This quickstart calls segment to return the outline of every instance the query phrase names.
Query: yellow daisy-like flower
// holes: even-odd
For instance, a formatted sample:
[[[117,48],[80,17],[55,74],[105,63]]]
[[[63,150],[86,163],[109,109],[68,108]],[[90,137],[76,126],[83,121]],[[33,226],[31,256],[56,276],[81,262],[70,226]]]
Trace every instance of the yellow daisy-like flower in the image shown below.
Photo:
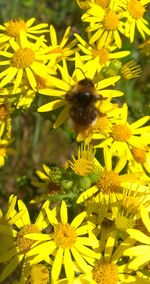
[[[83,145],[82,143],[81,147],[78,148],[78,155],[77,160],[72,154],[72,157],[73,161],[69,161],[70,166],[76,175],[83,176],[87,176],[93,172],[95,171],[95,169],[96,165],[94,164],[95,152],[96,152],[93,148],[92,146],[88,145]]]
[[[111,77],[94,83],[94,79],[97,67],[96,65],[89,62],[83,64],[81,57],[77,53],[75,64],[75,70],[72,77],[69,75],[67,66],[66,61],[63,61],[63,67],[58,64],[58,68],[61,74],[62,78],[63,79],[59,79],[51,76],[52,88],[42,89],[38,90],[41,94],[53,97],[57,97],[60,99],[54,99],[50,102],[42,106],[37,110],[40,112],[45,112],[53,110],[58,108],[64,106],[64,108],[58,117],[54,125],[55,128],[59,127],[69,116],[71,113],[71,104],[66,98],[66,94],[70,94],[71,97],[75,93],[79,94],[78,93],[78,82],[87,78],[91,80],[92,84],[94,84],[94,93],[97,92],[97,99],[100,95],[106,98],[110,96],[111,97],[121,96],[123,93],[117,90],[111,89],[104,89],[108,87],[108,86],[113,85],[120,79],[120,76]]]
[[[107,45],[100,48],[99,47],[99,43],[94,44],[94,43],[91,45],[89,44],[85,41],[77,34],[75,34],[76,37],[80,43],[78,45],[80,49],[85,55],[83,55],[81,56],[83,60],[87,61],[88,60],[98,60],[99,62],[98,71],[100,71],[102,67],[107,66],[108,66],[112,58],[113,59],[123,58],[131,53],[129,52],[131,51],[123,51],[113,52],[116,48],[116,46],[114,45]]]
[[[105,250],[101,253],[100,260],[96,261],[92,265],[93,267],[84,273],[74,279],[73,284],[105,284],[103,283],[110,284],[132,283],[138,284],[136,281],[136,276],[132,275],[132,271],[128,268],[127,264],[121,263],[121,261],[123,257],[123,252],[124,252],[126,248],[131,247],[133,243],[132,239],[128,238],[123,242],[116,248],[115,245],[116,238],[114,233],[112,233],[107,239],[104,249]],[[68,279],[64,279],[59,283],[64,284],[68,284],[70,283]]]
[[[129,256],[133,259],[129,265],[130,268],[136,270],[142,267],[146,264],[150,262],[150,218],[148,213],[146,209],[142,204],[141,206],[141,217],[144,224],[147,230],[147,235],[142,232],[139,230],[134,229],[130,229],[127,231],[132,239],[134,239],[139,242],[143,244],[141,245],[139,245],[139,244],[131,248],[126,250],[123,254]],[[132,258],[135,257],[134,259]]]
[[[112,168],[114,167],[113,162],[113,157],[111,152],[109,148],[108,147],[104,147],[104,161],[105,165],[103,168],[99,163],[99,170],[101,166],[100,178],[96,183],[96,184],[88,189],[82,193],[80,195],[77,201],[77,203],[79,203],[83,202],[87,199],[96,194],[99,196],[99,200],[100,202],[104,199],[105,199],[107,203],[114,201],[116,198],[120,199],[120,194],[122,197],[122,189],[125,187],[130,187],[132,183],[141,183],[137,180],[141,177],[141,173],[125,174],[119,174],[124,168],[126,164],[127,159],[126,158],[126,153],[120,157],[114,169]]]
[[[4,43],[8,42],[13,39],[15,39],[14,40],[19,38],[21,30],[22,32],[23,30],[27,37],[32,39],[37,40],[39,36],[39,34],[43,33],[48,32],[48,29],[46,29],[48,25],[49,24],[43,23],[39,24],[34,26],[33,25],[36,20],[35,18],[31,18],[25,22],[23,19],[14,20],[10,20],[2,25],[0,25],[0,43]]]
[[[105,45],[109,45],[113,42],[115,42],[116,46],[119,48],[123,47],[122,46],[122,41],[120,35],[120,33],[124,34],[124,22],[120,19],[122,19],[122,8],[121,10],[118,4],[118,1],[111,1],[109,7],[109,9],[103,9],[102,7],[95,3],[91,4],[90,7],[82,17],[83,22],[84,21],[89,22],[89,26],[87,29],[88,33],[89,32],[97,31],[91,36],[90,40],[90,44],[95,43],[93,42],[98,41],[99,48],[101,48]]]
[[[41,36],[35,44],[31,43],[28,42],[25,33],[21,31],[20,36],[20,43],[14,42],[16,41],[11,41],[11,46],[14,52],[10,52],[0,51],[0,55],[6,58],[7,58],[7,60],[1,61],[1,66],[3,66],[3,70],[0,74],[0,88],[7,85],[9,83],[15,84],[14,85],[14,90],[16,90],[20,85],[23,79],[27,80],[30,85],[33,89],[37,89],[37,82],[35,76],[37,75],[43,77],[43,73],[45,77],[49,77],[47,76],[51,73],[51,69],[47,66],[46,66],[44,62],[49,58],[46,54],[47,50],[43,48],[41,48],[41,44],[43,40]]]
[[[125,36],[129,37],[131,42],[135,41],[134,40],[135,34],[135,29],[137,28],[142,37],[145,39],[145,34],[150,35],[150,29],[147,27],[148,23],[148,22],[145,18],[144,20],[144,16],[146,9],[145,5],[147,5],[150,1],[148,0],[122,0],[124,1],[120,1],[120,6],[122,6],[123,7],[125,11],[122,14],[123,17],[126,18],[125,25]]]
[[[1,228],[1,233],[4,235],[8,236],[13,237],[13,241],[11,245],[4,253],[0,255],[0,263],[7,263],[5,267],[0,276],[0,282],[2,282],[14,271],[21,261],[28,262],[30,263],[39,252],[38,249],[39,242],[37,241],[38,242],[31,240],[25,238],[24,235],[29,234],[35,232],[40,232],[45,228],[49,225],[48,224],[46,218],[46,214],[45,209],[49,206],[49,202],[47,200],[44,204],[34,224],[31,223],[28,211],[24,203],[20,200],[18,200],[18,206],[19,210],[18,214],[15,215],[13,219],[13,224],[15,224],[18,230],[9,228],[5,225]],[[32,248],[34,248],[34,252],[32,254]],[[28,255],[29,251],[30,253],[30,258]],[[12,214],[14,214],[14,210],[13,209]]]
[[[72,40],[73,41],[68,42],[71,34],[71,28],[69,25],[65,31],[61,41],[59,42],[57,38],[57,34],[55,28],[51,25],[49,30],[50,32],[50,45],[46,45],[47,48],[48,46],[48,54],[50,55],[50,59],[48,63],[48,66],[52,67],[52,68],[60,61],[64,59],[68,60],[71,59],[72,59],[72,55],[74,55],[78,48],[76,47],[77,41],[76,39]]]
[[[94,1],[90,0],[76,0],[77,3],[80,8],[84,10],[86,10],[91,6],[89,6],[91,2],[95,1],[93,0]]]
[[[53,215],[51,213],[49,209],[46,209],[48,218],[53,227],[54,232],[50,234],[38,234],[26,235],[26,239],[27,238],[34,240],[42,239],[47,241],[40,245],[39,254],[33,261],[41,260],[51,255],[55,255],[54,260],[52,266],[51,275],[51,279],[52,283],[56,283],[58,279],[63,265],[64,265],[65,273],[71,284],[72,283],[76,269],[73,262],[75,262],[79,268],[80,272],[84,271],[88,271],[90,266],[91,265],[87,264],[94,260],[99,258],[99,254],[94,252],[90,247],[94,246],[94,245],[98,247],[98,242],[90,230],[90,228],[86,223],[82,224],[86,216],[86,212],[82,212],[76,216],[70,224],[68,222],[68,218],[67,207],[65,201],[62,201],[60,209],[60,220]]]
[[[129,124],[127,120],[128,111],[127,104],[122,110],[122,118],[112,125],[110,135],[109,137],[99,144],[95,146],[96,148],[101,147],[105,147],[103,146],[108,145],[110,146],[113,153],[118,155],[120,156],[123,152],[127,154],[127,159],[132,159],[131,148],[133,147],[138,148],[142,150],[148,150],[147,141],[145,144],[145,138],[141,135],[147,132],[148,134],[150,130],[150,126],[142,126],[150,121],[150,117],[148,116],[143,117],[136,121],[130,124]],[[101,134],[96,134],[98,135],[93,135],[93,139],[101,139]]]

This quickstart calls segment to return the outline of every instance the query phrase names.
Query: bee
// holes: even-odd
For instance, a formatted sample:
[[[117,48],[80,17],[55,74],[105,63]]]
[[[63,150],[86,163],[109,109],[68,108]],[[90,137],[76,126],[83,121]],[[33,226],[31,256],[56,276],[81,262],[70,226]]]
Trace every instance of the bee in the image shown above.
[[[84,78],[78,82],[76,86],[74,86],[71,90],[66,93],[65,99],[69,102],[70,106],[70,115],[74,122],[76,126],[80,126],[84,128],[88,128],[96,119],[96,118],[99,113],[99,111],[95,105],[96,101],[104,99],[102,97],[102,96],[97,93],[96,89],[92,80],[88,78]]]

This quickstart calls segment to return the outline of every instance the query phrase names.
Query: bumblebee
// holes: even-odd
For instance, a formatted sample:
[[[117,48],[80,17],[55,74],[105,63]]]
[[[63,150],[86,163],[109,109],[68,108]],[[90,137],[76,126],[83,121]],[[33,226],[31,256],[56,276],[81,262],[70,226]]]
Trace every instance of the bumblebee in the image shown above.
[[[73,120],[77,126],[81,126],[82,127],[87,128],[95,121],[97,116],[99,113],[99,111],[95,105],[96,101],[99,100],[103,100],[102,96],[98,95],[98,94],[95,88],[94,84],[91,79],[87,78],[84,78],[78,82],[76,86],[74,86],[71,90],[66,93],[65,99],[69,102],[70,106],[70,115]]]

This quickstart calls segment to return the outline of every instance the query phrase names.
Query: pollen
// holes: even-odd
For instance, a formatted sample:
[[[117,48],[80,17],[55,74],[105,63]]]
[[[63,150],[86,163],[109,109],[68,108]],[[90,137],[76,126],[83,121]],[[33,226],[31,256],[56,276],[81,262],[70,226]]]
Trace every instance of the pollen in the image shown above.
[[[97,182],[97,186],[99,189],[100,190],[104,193],[109,194],[109,193],[118,192],[120,188],[120,178],[118,174],[113,171],[104,171],[101,176],[100,180]]]
[[[28,29],[25,22],[23,21],[25,20],[20,19],[18,20],[10,20],[8,23],[6,30],[7,35],[12,36],[10,37],[15,37],[15,38],[19,36],[21,30],[25,31],[26,32],[27,32],[27,28]]]
[[[128,5],[128,10],[132,17],[137,20],[142,18],[144,14],[145,10],[145,9],[140,2],[141,1],[135,0],[129,0]]]
[[[40,230],[36,225],[32,224],[28,225],[26,225],[21,228],[17,235],[17,245],[22,253],[25,253],[29,251],[31,246],[36,242],[33,240],[28,239],[24,237],[24,235],[32,233],[39,233],[40,231]]]
[[[0,107],[0,121],[5,121],[8,116],[8,109],[6,105],[7,104],[1,104]]]
[[[75,230],[71,225],[67,224],[57,224],[54,230],[54,240],[57,246],[62,248],[65,249],[69,249],[73,247],[76,241],[77,235]]]
[[[105,29],[110,30],[112,31],[117,29],[118,27],[119,22],[119,18],[117,14],[116,15],[113,11],[109,11],[104,18],[104,27]]]
[[[145,151],[141,149],[135,148],[137,147],[132,147],[131,152],[135,161],[138,163],[142,164],[146,162],[146,151]]]
[[[106,64],[109,60],[109,56],[108,49],[104,47],[98,50],[97,49],[93,50],[92,55],[94,56],[92,57],[97,57],[98,55],[100,64]]]
[[[130,80],[130,79],[139,77],[141,73],[141,70],[140,65],[137,64],[136,61],[132,60],[124,64],[121,68],[121,76],[126,80]]]
[[[93,275],[93,280],[95,280],[97,284],[117,284],[119,280],[118,274],[118,270],[116,265],[112,263],[98,262],[93,269],[92,273]]]
[[[32,49],[28,48],[21,48],[17,50],[13,56],[11,62],[12,66],[18,68],[18,69],[22,69],[27,67],[31,65],[34,62],[35,58],[35,53]]]
[[[75,160],[73,165],[71,162],[71,167],[77,176],[78,175],[83,176],[87,176],[92,172],[93,166],[92,162],[84,158],[80,158],[80,159]]]
[[[111,0],[95,0],[96,3],[104,9],[108,7],[110,3]]]
[[[119,141],[127,141],[131,136],[131,132],[129,128],[125,125],[113,125],[112,127],[112,131],[111,135],[114,140]]]
[[[93,132],[98,133],[104,133],[107,128],[108,128],[109,124],[109,120],[106,114],[100,114],[100,115],[97,119],[95,124],[92,126]]]
[[[27,284],[45,284],[49,283],[49,273],[48,269],[45,265],[41,264],[36,264],[38,265],[33,265],[31,268],[30,274],[27,281]]]

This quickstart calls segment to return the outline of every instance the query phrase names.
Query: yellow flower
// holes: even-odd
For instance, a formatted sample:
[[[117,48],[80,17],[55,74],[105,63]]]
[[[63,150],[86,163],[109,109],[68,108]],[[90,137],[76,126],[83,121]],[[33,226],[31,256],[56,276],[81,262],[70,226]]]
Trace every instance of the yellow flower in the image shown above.
[[[37,110],[40,112],[45,112],[53,110],[58,108],[64,106],[64,108],[56,120],[54,127],[55,128],[59,127],[69,116],[70,112],[71,104],[65,98],[66,94],[71,92],[76,89],[77,85],[79,81],[85,79],[85,77],[91,80],[95,86],[94,87],[99,97],[99,95],[100,95],[106,98],[110,96],[112,97],[121,96],[122,92],[112,89],[104,89],[108,87],[108,86],[113,85],[120,79],[120,76],[116,76],[105,79],[100,81],[94,82],[94,79],[97,67],[89,62],[88,62],[84,64],[83,63],[79,54],[76,54],[75,66],[75,70],[71,77],[68,72],[66,61],[63,61],[63,67],[59,65],[58,64],[58,68],[61,74],[62,78],[63,79],[59,79],[53,76],[53,78],[51,75],[51,82],[53,87],[52,88],[42,89],[39,90],[39,93],[45,95],[53,97],[58,97],[58,99],[55,99],[48,103],[42,106]]]
[[[5,267],[0,276],[0,282],[3,282],[5,278],[6,278],[14,271],[21,261],[28,262],[30,263],[38,253],[38,248],[39,242],[38,242],[31,240],[25,238],[24,235],[29,234],[35,232],[39,232],[48,226],[47,220],[44,218],[46,218],[46,214],[45,209],[49,206],[49,202],[47,201],[44,203],[38,216],[35,223],[33,224],[31,223],[29,214],[27,209],[24,203],[20,200],[18,200],[18,204],[19,212],[18,212],[13,216],[12,217],[12,221],[10,222],[16,225],[17,229],[12,229],[7,227],[6,225],[2,226],[1,230],[2,234],[11,237],[12,235],[13,239],[13,240],[11,244],[11,247],[7,248],[5,252],[4,253],[0,255],[0,263],[6,263]],[[14,214],[14,210],[15,209],[11,210],[12,214],[13,215]],[[34,248],[34,253],[32,253],[32,248]],[[30,258],[28,255],[29,251],[30,253]]]
[[[126,162],[126,153],[123,154],[119,159],[113,171],[113,167],[114,167],[112,154],[109,148],[108,147],[104,147],[104,161],[105,165],[103,168],[98,161],[99,166],[99,170],[101,166],[100,177],[98,181],[97,181],[95,185],[91,187],[82,193],[80,195],[76,203],[80,203],[84,201],[97,193],[100,202],[104,199],[105,199],[107,203],[112,202],[118,198],[118,199],[122,198],[122,189],[125,187],[130,187],[132,183],[140,183],[138,179],[140,178],[141,174],[142,173],[124,174],[118,174],[125,168]]]
[[[144,233],[139,230],[133,229],[128,229],[128,231],[127,231],[132,239],[134,239],[139,242],[143,244],[139,245],[137,245],[131,248],[126,250],[124,253],[124,255],[130,256],[131,258],[135,257],[131,262],[129,265],[129,268],[136,270],[142,267],[146,264],[150,262],[150,220],[149,215],[146,209],[142,204],[141,207],[141,217],[144,224],[147,230],[147,234]]]
[[[150,1],[138,0],[125,0],[121,1],[120,2],[120,6],[122,6],[123,7],[125,11],[122,14],[123,17],[126,18],[125,23],[125,36],[129,37],[131,42],[135,41],[134,40],[135,34],[135,29],[137,28],[142,37],[145,39],[145,34],[146,34],[150,35],[150,29],[147,27],[148,23],[148,22],[145,18],[144,20],[144,15],[146,10],[145,5],[149,3]]]
[[[99,48],[101,48],[105,45],[109,45],[114,41],[117,47],[120,48],[122,47],[122,41],[120,36],[120,32],[124,34],[124,22],[120,19],[122,19],[122,11],[119,6],[117,1],[111,1],[109,7],[110,8],[104,9],[102,7],[95,3],[90,4],[90,9],[88,9],[82,17],[83,22],[84,21],[89,22],[88,32],[90,32],[97,31],[91,36],[90,40],[90,44],[95,43],[93,42],[98,41]]]
[[[105,147],[103,146],[108,145],[110,146],[113,153],[120,156],[123,152],[127,154],[127,159],[132,159],[131,148],[134,147],[138,148],[142,150],[148,150],[148,146],[146,144],[145,139],[142,135],[142,134],[149,133],[150,129],[150,126],[142,126],[150,121],[150,117],[148,116],[143,117],[136,121],[130,124],[127,122],[128,109],[126,104],[125,106],[122,110],[122,117],[112,125],[109,137],[99,144],[95,146],[96,148],[101,147]],[[93,135],[93,140],[94,138],[98,139],[101,139],[101,135],[97,134],[99,135]]]
[[[33,22],[34,23],[36,19],[35,18],[31,18],[25,22],[23,19],[14,20],[10,20],[2,25],[0,25],[0,43],[3,43],[10,42],[10,40],[14,39],[19,39],[20,33],[23,30],[26,35],[26,36],[32,39],[37,40],[39,36],[39,34],[43,33],[48,32],[48,29],[46,29],[48,25],[49,24],[44,23],[33,26]]]
[[[64,59],[68,60],[71,59],[72,59],[72,55],[74,55],[78,48],[76,46],[77,40],[75,39],[69,42],[68,43],[71,33],[71,28],[69,25],[65,31],[61,41],[59,42],[57,38],[57,34],[55,29],[51,24],[49,29],[50,35],[50,45],[44,45],[48,48],[47,52],[50,56],[50,60],[48,62],[48,66],[54,68],[58,62]]]
[[[92,146],[88,145],[83,145],[82,143],[81,147],[78,148],[78,155],[77,160],[72,154],[72,157],[73,161],[69,161],[70,166],[76,175],[83,176],[87,176],[96,170],[96,166],[94,163],[95,151]]]
[[[75,34],[76,38],[78,39],[79,43],[78,45],[80,49],[85,55],[83,55],[81,56],[83,60],[87,61],[90,60],[97,61],[97,59],[99,63],[98,67],[98,71],[100,71],[102,67],[107,66],[108,66],[111,60],[114,59],[123,58],[131,53],[129,52],[131,51],[123,51],[113,52],[116,48],[116,46],[114,45],[104,45],[103,47],[99,48],[99,42],[98,44],[96,43],[91,45],[89,44],[85,41],[77,34]]]
[[[43,73],[46,79],[51,72],[50,68],[46,66],[44,62],[48,59],[48,56],[44,54],[47,52],[46,49],[40,47],[43,40],[41,36],[36,43],[29,43],[27,40],[25,33],[21,31],[20,34],[20,43],[14,42],[16,41],[11,41],[11,46],[14,52],[10,52],[0,51],[0,55],[7,58],[7,60],[3,61],[1,61],[1,65],[3,66],[3,70],[0,74],[0,88],[7,85],[9,83],[15,84],[14,85],[14,90],[16,90],[20,85],[23,79],[26,79],[29,83],[32,88],[35,89],[37,88],[37,82],[35,76],[38,75],[42,77],[43,77]]]
[[[114,233],[111,233],[107,240],[105,244],[104,250],[102,252],[99,260],[94,262],[92,266],[92,269],[86,271],[86,273],[82,274],[74,279],[73,284],[105,284],[103,283],[111,284],[132,283],[137,283],[136,280],[136,276],[132,275],[132,270],[129,269],[127,264],[125,264],[122,258],[123,258],[123,253],[126,248],[132,246],[133,242],[132,239],[128,238],[123,242],[116,248],[115,243],[116,239]],[[68,284],[70,283],[68,279],[64,279],[59,283],[64,284]]]
[[[94,260],[99,258],[99,254],[95,253],[90,247],[94,246],[98,246],[98,242],[90,230],[89,226],[86,223],[82,224],[86,216],[86,212],[82,212],[76,216],[70,224],[68,222],[68,218],[67,207],[65,201],[62,202],[60,209],[60,219],[58,219],[53,215],[51,213],[49,209],[46,209],[48,218],[53,227],[53,233],[49,234],[38,234],[26,235],[29,239],[36,240],[40,239],[46,240],[39,248],[39,255],[32,261],[41,261],[47,257],[47,261],[50,254],[55,255],[54,260],[52,266],[51,275],[51,279],[52,283],[56,283],[58,279],[63,265],[64,265],[65,273],[71,284],[74,278],[75,270],[74,262],[79,268],[79,272],[86,271],[90,268],[89,263]],[[90,234],[87,236],[88,232]]]

